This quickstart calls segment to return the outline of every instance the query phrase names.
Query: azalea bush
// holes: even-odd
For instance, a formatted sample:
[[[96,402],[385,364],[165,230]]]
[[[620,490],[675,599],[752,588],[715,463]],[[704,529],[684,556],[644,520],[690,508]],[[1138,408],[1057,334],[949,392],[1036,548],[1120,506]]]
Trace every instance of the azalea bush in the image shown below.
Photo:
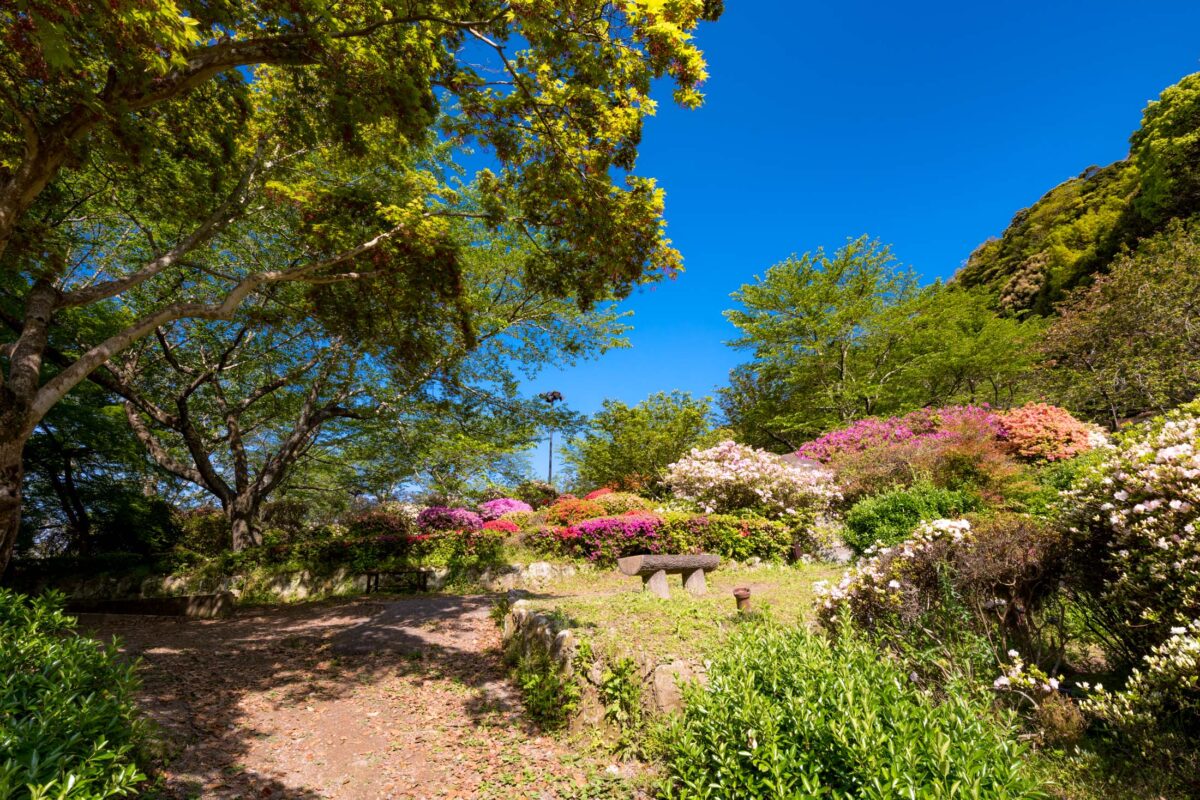
[[[724,513],[746,509],[756,509],[771,517],[813,521],[830,507],[840,496],[830,471],[790,464],[771,453],[727,440],[707,449],[693,449],[688,455],[668,468],[666,482],[678,497],[697,504],[707,513]]]
[[[485,530],[494,531],[511,534],[515,534],[520,532],[520,527],[514,522],[508,519],[492,519],[485,522],[482,527]]]
[[[103,646],[74,632],[74,620],[61,612],[61,596],[26,597],[0,588],[0,752],[0,797],[21,800],[36,798],[61,798],[65,800],[93,800],[134,795],[138,784],[144,780],[134,757],[145,734],[134,704],[136,685],[133,665],[121,660],[114,644]]]
[[[384,507],[378,507],[354,513],[345,522],[349,537],[364,538],[389,535],[394,536],[408,535],[416,532],[416,523],[412,516],[400,510]]]
[[[1065,409],[1044,403],[1031,403],[1000,413],[1000,419],[1003,426],[1005,442],[1010,451],[1023,458],[1034,460],[1056,461],[1068,459],[1090,450],[1097,436],[1089,426],[1075,418]]]
[[[787,556],[793,537],[793,530],[785,523],[759,518],[746,518],[728,515],[701,515],[673,512],[662,515],[635,510],[621,515],[589,519],[570,526],[545,526],[529,535],[527,541],[530,546],[555,555],[586,559],[602,566],[612,566],[618,558],[631,555],[664,553],[679,554],[709,553],[738,560],[756,557],[766,560],[782,560]]]
[[[881,655],[873,644],[843,629],[831,637],[811,633],[804,626],[783,628],[763,622],[740,625],[711,663],[707,687],[687,685],[683,715],[672,718],[663,738],[667,771],[662,794],[668,798],[858,798],[866,800],[901,798],[979,798],[983,800],[1030,800],[1049,797],[1039,787],[1011,715],[994,710],[988,694],[961,682],[936,695],[913,684],[904,665]]]
[[[818,583],[818,619],[831,630],[844,613],[863,629],[888,632],[896,642],[918,643],[925,637],[934,637],[929,643],[949,651],[962,644],[983,643],[987,651],[971,652],[980,667],[999,661],[1007,650],[1016,648],[1034,662],[1054,671],[1059,666],[1064,642],[1062,611],[1058,593],[1070,554],[1070,542],[1060,529],[1026,515],[1002,514],[974,519],[939,519],[920,524],[909,539],[894,545],[868,548],[863,559],[845,572],[837,584]]]
[[[1102,457],[1086,468],[1069,494],[1066,522],[1077,541],[1078,582],[1087,590],[1092,613],[1104,622],[1110,659],[1132,666],[1166,640],[1172,627],[1186,626],[1200,616],[1200,469],[1200,403],[1192,403],[1174,412],[1118,435],[1113,447],[1102,450]]]
[[[554,502],[559,496],[558,490],[550,483],[538,480],[527,480],[518,485],[514,491],[515,497],[527,503],[534,509],[539,509]]]
[[[444,506],[431,506],[421,511],[416,520],[418,528],[425,533],[448,531],[469,531],[480,530],[484,521],[478,513],[462,508],[452,508]]]
[[[951,438],[963,424],[989,429],[996,437],[1002,436],[1004,431],[1001,421],[987,406],[951,406],[938,409],[921,409],[902,416],[887,418],[870,417],[858,420],[844,428],[832,431],[801,446],[796,454],[823,462],[829,462],[838,456],[872,450],[881,446],[900,445],[914,442]]]
[[[507,514],[517,512],[532,512],[533,509],[531,505],[521,500],[513,498],[496,498],[482,503],[478,506],[480,515],[484,521],[495,520]]]
[[[1171,773],[1194,792],[1200,791],[1200,754],[1195,746],[1200,739],[1200,618],[1187,625],[1173,627],[1166,641],[1151,649],[1120,691],[1105,692],[1101,686],[1083,704],[1084,712],[1103,722],[1107,733],[1128,751],[1137,751],[1157,768]]]
[[[584,500],[568,496],[564,496],[541,511],[541,518],[546,524],[554,526],[568,526],[589,519],[605,516],[607,513],[604,507],[597,501]]]
[[[962,406],[915,412],[904,417],[874,422],[890,426],[899,425],[905,434],[883,438],[866,436],[854,437],[847,443],[834,434],[824,437],[821,453],[826,466],[833,471],[847,501],[852,502],[874,494],[927,481],[940,488],[971,491],[998,505],[1033,490],[1024,476],[1025,467],[1015,459],[1004,444],[1004,431],[998,416],[984,407]]]

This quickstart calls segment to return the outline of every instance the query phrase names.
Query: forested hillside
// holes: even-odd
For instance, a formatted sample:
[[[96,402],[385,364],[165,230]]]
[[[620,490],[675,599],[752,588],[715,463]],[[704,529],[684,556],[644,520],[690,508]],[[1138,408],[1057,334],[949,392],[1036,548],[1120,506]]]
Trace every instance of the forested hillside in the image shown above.
[[[1135,247],[1138,241],[1164,229],[1175,219],[1188,219],[1200,210],[1200,72],[1184,78],[1147,106],[1140,128],[1132,135],[1129,157],[1106,167],[1090,167],[1079,175],[1051,189],[1033,205],[1016,213],[1001,237],[981,244],[955,278],[962,286],[984,288],[997,294],[1003,309],[1046,314],[1070,290],[1094,273],[1105,272],[1124,247]]]

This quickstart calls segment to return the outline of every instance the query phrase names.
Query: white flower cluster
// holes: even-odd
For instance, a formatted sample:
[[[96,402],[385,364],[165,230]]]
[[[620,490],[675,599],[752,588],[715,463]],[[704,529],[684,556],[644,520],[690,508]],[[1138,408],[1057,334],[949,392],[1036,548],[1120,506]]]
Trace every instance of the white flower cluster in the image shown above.
[[[1107,602],[1124,609],[1131,627],[1147,627],[1162,637],[1167,623],[1188,621],[1200,608],[1200,535],[1196,532],[1200,519],[1200,417],[1182,412],[1137,429],[1121,437],[1100,466],[1085,476],[1071,498],[1075,505],[1072,522],[1075,532],[1101,527],[1110,530],[1108,557],[1111,575],[1106,588]]]
[[[1031,692],[1035,695],[1048,695],[1059,690],[1063,676],[1050,677],[1036,665],[1025,665],[1018,651],[1010,649],[1007,653],[1010,663],[1004,667],[1002,674],[993,681],[993,689],[1003,692]]]
[[[830,471],[789,464],[774,454],[726,440],[708,449],[694,449],[686,456],[668,468],[666,481],[677,497],[697,503],[706,513],[718,513],[748,508],[759,509],[772,516],[785,519],[805,515],[813,518],[841,498]]]
[[[845,601],[882,600],[897,596],[905,587],[904,578],[906,565],[937,544],[945,542],[956,544],[969,540],[971,536],[970,522],[963,519],[940,519],[920,524],[909,539],[890,547],[872,547],[867,549],[862,560],[845,572],[836,586],[824,581],[814,584],[814,591],[822,608],[832,614]]]
[[[1158,718],[1166,713],[1177,712],[1180,706],[1189,706],[1192,715],[1200,714],[1200,618],[1187,625],[1172,627],[1170,637],[1144,658],[1144,666],[1133,671],[1123,690],[1116,692],[1106,693],[1101,685],[1094,687],[1096,694],[1082,704],[1084,710],[1120,726],[1152,728]]]

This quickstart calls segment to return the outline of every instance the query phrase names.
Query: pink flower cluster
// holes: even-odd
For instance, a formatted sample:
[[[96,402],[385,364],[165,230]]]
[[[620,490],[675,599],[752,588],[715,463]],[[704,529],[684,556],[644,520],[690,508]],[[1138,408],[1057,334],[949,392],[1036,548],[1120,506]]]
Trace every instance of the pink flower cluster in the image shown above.
[[[969,425],[978,428],[991,429],[998,438],[1004,438],[1005,430],[999,418],[986,405],[978,406],[948,406],[940,409],[921,409],[902,416],[887,418],[870,417],[859,420],[844,428],[833,431],[801,446],[797,452],[800,456],[824,462],[839,454],[860,452],[882,445],[951,438],[957,430]]]
[[[521,500],[512,498],[498,498],[482,503],[478,506],[481,516],[485,521],[498,519],[505,514],[515,512],[532,512],[532,507],[527,503]]]
[[[463,508],[451,508],[443,506],[431,506],[421,511],[417,518],[418,528],[424,533],[443,531],[475,531],[481,529],[483,521],[479,514]]]

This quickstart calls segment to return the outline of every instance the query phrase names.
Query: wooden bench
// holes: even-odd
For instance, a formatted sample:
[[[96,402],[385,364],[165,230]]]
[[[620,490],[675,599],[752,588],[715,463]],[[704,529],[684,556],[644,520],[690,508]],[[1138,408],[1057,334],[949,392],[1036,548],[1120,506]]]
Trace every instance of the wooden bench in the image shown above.
[[[630,576],[638,576],[642,578],[644,588],[663,599],[670,597],[666,574],[680,574],[685,588],[693,595],[698,596],[705,594],[707,590],[705,572],[713,570],[719,566],[720,559],[717,555],[700,554],[698,555],[639,555],[618,559],[618,567],[621,573]]]
[[[409,590],[425,592],[429,591],[429,582],[430,572],[425,570],[389,570],[385,571],[369,571],[365,573],[367,580],[366,590],[368,594],[380,591],[380,577],[385,574],[394,580],[399,579],[398,583],[405,584]]]

